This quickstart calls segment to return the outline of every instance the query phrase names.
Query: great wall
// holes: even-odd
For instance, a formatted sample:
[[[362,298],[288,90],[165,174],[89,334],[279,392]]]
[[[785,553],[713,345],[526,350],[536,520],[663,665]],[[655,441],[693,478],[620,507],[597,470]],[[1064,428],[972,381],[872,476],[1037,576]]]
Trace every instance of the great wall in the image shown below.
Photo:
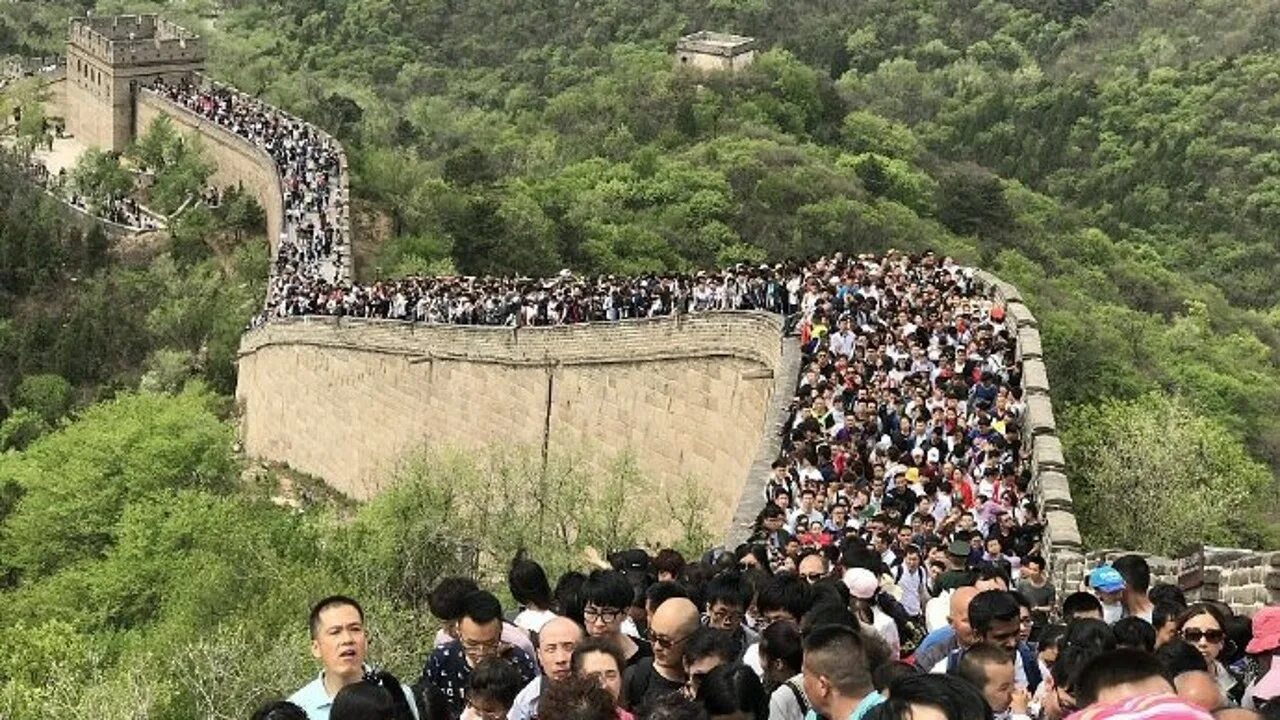
[[[467,327],[344,318],[301,318],[271,321],[246,332],[241,342],[237,399],[242,411],[242,435],[247,454],[316,475],[359,499],[373,494],[404,451],[423,444],[448,443],[479,446],[497,439],[535,444],[556,451],[631,449],[640,467],[667,490],[686,477],[700,483],[713,499],[712,516],[729,544],[741,540],[754,514],[801,363],[796,342],[788,340],[781,317],[766,312],[713,312],[696,315],[554,327]],[[265,208],[273,251],[284,227],[281,176],[271,158],[251,142],[142,87],[146,80],[194,77],[205,84],[202,40],[151,15],[73,21],[65,87],[53,91],[73,129],[89,144],[119,150],[158,116],[169,117],[178,128],[201,135],[217,167],[216,185],[241,185]],[[983,270],[974,276],[987,295],[1007,307],[1006,324],[1017,341],[1027,408],[1023,440],[1031,463],[1031,485],[1048,525],[1044,543],[1054,580],[1064,593],[1077,589],[1088,569],[1122,552],[1086,549],[1074,513],[1068,473],[1056,427],[1037,322],[1017,289]],[[1221,600],[1244,612],[1280,602],[1280,554],[1205,547],[1181,559],[1150,557],[1154,580],[1176,583],[1192,598]],[[349,179],[343,158],[339,193],[345,197]],[[355,277],[348,252],[340,277]]]

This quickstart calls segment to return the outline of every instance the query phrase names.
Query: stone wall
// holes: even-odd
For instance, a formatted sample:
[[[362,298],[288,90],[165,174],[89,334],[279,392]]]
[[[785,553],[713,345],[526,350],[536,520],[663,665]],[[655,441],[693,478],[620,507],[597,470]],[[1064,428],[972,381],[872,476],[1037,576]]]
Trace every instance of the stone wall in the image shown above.
[[[242,408],[242,434],[246,453],[324,478],[333,488],[364,499],[379,491],[407,451],[430,445],[481,447],[495,442],[545,445],[551,453],[581,454],[601,468],[622,450],[632,451],[640,468],[660,489],[648,500],[663,508],[667,496],[690,478],[709,493],[712,528],[728,526],[763,436],[775,432],[769,410],[783,355],[782,318],[767,313],[727,312],[620,322],[522,329],[415,324],[390,321],[311,318],[276,321],[249,332],[242,338],[237,398]],[[655,539],[670,539],[679,528],[655,528]]]
[[[274,162],[265,152],[243,139],[148,89],[140,89],[135,98],[135,114],[138,132],[143,133],[158,116],[168,116],[178,130],[199,135],[209,156],[216,163],[216,170],[209,182],[219,187],[239,186],[256,198],[264,210],[267,223],[267,236],[273,256],[283,227],[283,198],[278,171]]]
[[[1031,490],[1034,494],[1046,525],[1043,546],[1053,579],[1062,594],[1074,591],[1086,568],[1082,539],[1074,512],[1061,441],[1058,437],[1037,322],[1016,287],[987,272],[975,271],[974,280],[987,295],[1004,306],[1007,329],[1017,340],[1017,356],[1023,363],[1023,392],[1027,407],[1024,425],[1024,452],[1029,456],[1031,464]]]
[[[1006,306],[1007,329],[1017,337],[1018,355],[1023,362],[1023,388],[1028,407],[1024,450],[1030,453],[1032,473],[1031,485],[1046,519],[1045,552],[1060,594],[1084,589],[1088,570],[1132,552],[1108,548],[1085,552],[1074,511],[1061,442],[1057,436],[1037,321],[1031,314],[1017,288],[984,271],[977,271],[974,278],[990,297]],[[1260,552],[1231,548],[1203,547],[1179,559],[1139,553],[1151,567],[1153,583],[1170,583],[1182,588],[1189,600],[1210,600],[1228,603],[1236,612],[1251,613],[1262,606],[1280,604],[1280,552]]]

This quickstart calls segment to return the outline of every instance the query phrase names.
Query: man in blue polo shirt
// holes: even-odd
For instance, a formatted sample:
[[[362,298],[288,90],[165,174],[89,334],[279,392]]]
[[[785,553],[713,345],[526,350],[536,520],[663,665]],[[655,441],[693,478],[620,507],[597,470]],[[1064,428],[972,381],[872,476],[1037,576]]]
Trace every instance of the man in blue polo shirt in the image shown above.
[[[360,681],[369,667],[364,663],[367,649],[363,610],[357,601],[345,596],[335,595],[322,599],[312,608],[309,619],[312,655],[323,665],[318,677],[290,696],[288,700],[303,709],[310,720],[328,720],[334,698],[343,687]],[[411,690],[402,685],[410,708],[417,718],[417,706]]]

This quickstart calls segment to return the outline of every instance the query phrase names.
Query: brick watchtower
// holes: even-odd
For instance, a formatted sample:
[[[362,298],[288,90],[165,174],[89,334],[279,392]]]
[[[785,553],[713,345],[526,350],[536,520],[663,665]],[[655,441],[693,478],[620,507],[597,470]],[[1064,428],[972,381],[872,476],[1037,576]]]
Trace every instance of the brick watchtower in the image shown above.
[[[173,79],[205,69],[205,44],[200,37],[156,15],[122,15],[71,19],[67,55],[66,111],[68,130],[85,145],[121,152],[134,136],[134,90],[158,77]]]

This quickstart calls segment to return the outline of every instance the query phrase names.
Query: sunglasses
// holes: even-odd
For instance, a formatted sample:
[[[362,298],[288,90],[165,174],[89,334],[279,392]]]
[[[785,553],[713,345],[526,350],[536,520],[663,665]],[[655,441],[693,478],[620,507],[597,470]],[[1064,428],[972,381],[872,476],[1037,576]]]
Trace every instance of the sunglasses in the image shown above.
[[[1202,630],[1194,628],[1186,628],[1181,631],[1181,637],[1186,641],[1193,644],[1198,642],[1202,639],[1211,644],[1218,644],[1223,642],[1225,638],[1225,632],[1219,629]]]

